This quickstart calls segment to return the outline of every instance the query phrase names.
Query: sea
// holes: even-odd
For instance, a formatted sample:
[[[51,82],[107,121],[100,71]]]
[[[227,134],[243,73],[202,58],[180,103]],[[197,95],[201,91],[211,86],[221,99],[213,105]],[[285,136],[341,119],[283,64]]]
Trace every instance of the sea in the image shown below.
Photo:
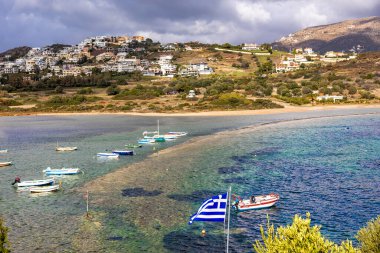
[[[0,161],[12,161],[12,166],[0,168],[0,214],[8,227],[12,252],[223,252],[226,248],[226,230],[228,223],[196,222],[188,224],[190,216],[196,212],[203,201],[214,195],[224,193],[231,187],[232,193],[246,198],[253,194],[258,195],[274,192],[280,194],[280,200],[273,208],[237,213],[231,210],[229,252],[252,252],[255,240],[261,240],[260,227],[266,228],[268,222],[276,227],[289,225],[296,214],[305,217],[307,212],[311,214],[312,225],[320,225],[323,236],[339,244],[346,239],[352,240],[357,246],[355,235],[366,223],[380,214],[380,109],[371,108],[317,110],[306,112],[243,116],[173,116],[81,115],[0,117],[0,149],[8,149],[8,153],[0,154]],[[83,173],[74,176],[56,177],[56,182],[62,184],[62,190],[56,193],[32,194],[27,191],[19,191],[11,185],[17,175],[22,181],[46,178],[42,171],[47,168],[78,167]],[[158,119],[161,133],[172,131],[185,131],[189,134],[174,141],[135,148],[135,156],[128,156],[113,160],[98,159],[95,154],[125,148],[125,144],[135,144],[144,131],[156,131]],[[63,146],[77,146],[79,150],[71,152],[55,152],[56,145]],[[87,195],[89,212],[87,216]]]

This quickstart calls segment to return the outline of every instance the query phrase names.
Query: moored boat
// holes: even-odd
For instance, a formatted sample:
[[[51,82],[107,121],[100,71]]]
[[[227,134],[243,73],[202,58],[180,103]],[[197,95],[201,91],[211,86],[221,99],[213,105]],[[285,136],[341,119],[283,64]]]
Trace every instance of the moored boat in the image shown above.
[[[139,142],[137,143],[142,144],[153,144],[157,142],[153,139],[141,139],[137,141]]]
[[[3,167],[12,165],[12,162],[10,161],[8,162],[0,162],[0,167]]]
[[[119,155],[134,155],[134,151],[128,150],[114,150],[111,152]]]
[[[7,153],[9,151],[6,149],[0,149],[0,153]]]
[[[269,193],[271,194],[254,196],[253,195],[248,199],[243,199],[238,196],[235,199],[233,206],[237,211],[242,211],[255,210],[260,209],[269,208],[273,206],[278,202],[280,198],[279,194],[273,193]]]
[[[54,179],[49,179],[35,180],[25,181],[21,181],[19,177],[16,177],[15,181],[11,184],[19,187],[26,187],[39,186],[43,186],[52,185],[56,182],[55,181]]]
[[[113,153],[97,153],[97,157],[102,158],[118,158],[119,156],[119,154]]]
[[[125,147],[128,148],[142,148],[143,146],[144,145],[134,144],[126,144]]]
[[[169,135],[179,137],[185,136],[189,133],[185,132],[167,132],[165,135],[171,136]]]
[[[58,147],[57,145],[56,150],[57,151],[73,151],[77,150],[77,147]]]
[[[78,168],[68,168],[56,169],[52,169],[49,167],[46,169],[42,171],[47,175],[74,175],[80,173],[80,169]]]
[[[58,191],[60,189],[60,185],[53,185],[49,186],[36,186],[29,188],[29,191],[32,193],[40,193],[51,192]]]

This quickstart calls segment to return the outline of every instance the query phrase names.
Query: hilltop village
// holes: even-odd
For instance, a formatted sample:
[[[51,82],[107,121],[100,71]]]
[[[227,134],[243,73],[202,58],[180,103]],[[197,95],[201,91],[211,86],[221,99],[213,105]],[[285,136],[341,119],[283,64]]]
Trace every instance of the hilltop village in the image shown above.
[[[245,43],[240,45],[222,44],[204,44],[197,42],[163,44],[141,36],[97,36],[87,38],[75,45],[54,44],[40,48],[17,48],[0,54],[0,90],[2,94],[0,101],[1,112],[68,111],[101,111],[166,112],[216,110],[277,108],[292,105],[315,104],[316,102],[371,103],[378,101],[379,91],[379,73],[375,71],[378,54],[361,55],[354,50],[346,52],[328,52],[320,55],[311,48],[295,48],[287,52],[275,50],[270,44]]]

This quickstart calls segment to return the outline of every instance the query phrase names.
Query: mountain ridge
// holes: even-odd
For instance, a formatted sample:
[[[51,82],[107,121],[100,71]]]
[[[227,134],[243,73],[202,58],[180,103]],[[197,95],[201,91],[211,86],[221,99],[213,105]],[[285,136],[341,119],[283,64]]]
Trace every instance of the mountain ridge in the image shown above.
[[[276,49],[285,50],[287,51],[299,47],[312,47],[317,52],[324,53],[327,51],[354,51],[358,52],[369,51],[380,51],[380,17],[376,16],[362,18],[346,20],[345,21],[329,24],[310,27],[305,28],[280,39],[271,45]]]

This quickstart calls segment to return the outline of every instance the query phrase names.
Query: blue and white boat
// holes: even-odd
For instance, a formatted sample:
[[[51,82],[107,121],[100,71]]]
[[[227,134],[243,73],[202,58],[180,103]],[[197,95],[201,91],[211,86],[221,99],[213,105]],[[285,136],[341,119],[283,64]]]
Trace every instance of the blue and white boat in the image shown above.
[[[124,156],[127,155],[134,155],[134,151],[130,150],[113,150],[112,153],[113,153]]]
[[[97,153],[97,157],[102,158],[119,158],[119,154],[113,153]]]
[[[80,173],[80,169],[78,168],[68,168],[56,169],[52,169],[49,167],[46,169],[42,171],[47,175],[74,175]]]
[[[146,138],[138,140],[138,144],[153,144],[157,142],[153,139],[149,139]]]
[[[24,187],[41,186],[54,185],[55,181],[54,179],[46,179],[38,180],[24,181],[20,181],[20,179],[18,178],[16,178],[15,182],[12,184],[18,187]]]

